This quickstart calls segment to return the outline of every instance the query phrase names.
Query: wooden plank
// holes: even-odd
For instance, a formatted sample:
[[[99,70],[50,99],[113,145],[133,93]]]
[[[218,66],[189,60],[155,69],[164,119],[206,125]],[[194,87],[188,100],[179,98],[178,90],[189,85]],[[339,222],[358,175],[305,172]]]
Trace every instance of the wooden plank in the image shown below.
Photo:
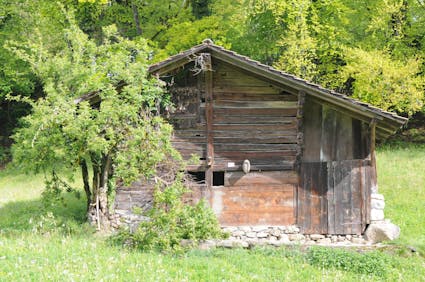
[[[254,124],[256,125],[248,124],[223,124],[213,125],[213,129],[216,131],[248,131],[252,133],[254,135],[261,134],[264,132],[270,133],[271,132],[280,132],[293,129],[296,130],[297,124],[297,122],[295,118],[294,120],[292,120],[288,121],[288,123],[276,125],[264,124]]]
[[[252,172],[247,174],[240,172],[226,172],[225,175],[224,186],[255,186],[259,185],[263,183],[267,183],[267,185],[297,184],[298,180],[298,174],[294,171],[284,171],[262,172]]]
[[[299,92],[298,97],[298,103],[297,114],[296,116],[298,121],[297,134],[297,139],[296,160],[296,168],[298,172],[300,169],[301,161],[303,153],[304,141],[304,134],[303,129],[304,125],[303,124],[304,110],[305,96],[306,96],[304,92]]]
[[[294,215],[293,189],[295,185],[278,185],[264,186],[260,184],[262,188],[259,190],[257,186],[238,186],[213,188],[213,209],[217,215],[221,224],[237,226],[244,225],[283,225],[294,224],[295,220]]]
[[[287,109],[296,108],[297,106],[297,102],[293,101],[238,101],[230,99],[228,100],[215,100],[214,103],[215,106],[224,107],[228,107],[243,108],[241,107],[250,108],[270,108]]]
[[[215,143],[246,143],[246,142],[255,144],[260,143],[269,143],[274,144],[272,143],[292,144],[296,144],[297,142],[297,137],[295,134],[291,136],[286,136],[263,138],[255,138],[248,136],[244,138],[240,137],[215,137],[214,140]]]
[[[363,197],[362,196],[363,189],[362,184],[361,169],[361,165],[362,165],[361,161],[352,160],[350,161],[351,165],[351,195],[352,201],[351,199],[352,221],[351,230],[352,234],[358,234],[358,235],[362,233],[362,213],[361,215]]]
[[[255,162],[251,164],[251,171],[273,171],[290,170],[294,170],[294,161],[275,161],[271,164],[265,160],[262,163],[262,160],[255,160]],[[214,167],[214,171],[242,171],[242,161],[237,162],[229,160],[216,160]],[[229,168],[228,163],[231,162],[235,164]]]
[[[261,143],[257,144],[248,143],[215,143],[215,152],[230,151],[284,151],[285,153],[289,151],[292,155],[296,153],[296,146],[298,145],[292,144],[265,144]]]
[[[214,124],[230,124],[234,123],[239,124],[275,124],[277,125],[282,124],[286,124],[294,122],[295,117],[280,117],[260,116],[256,116],[252,115],[250,116],[232,116],[218,115],[214,115]]]
[[[277,117],[286,117],[291,116],[296,117],[298,108],[287,108],[283,109],[269,108],[271,109],[265,108],[253,108],[255,107],[248,108],[244,108],[222,107],[214,107],[214,116],[249,116],[270,117],[270,118]]]
[[[328,170],[327,177],[327,208],[328,234],[337,234],[336,224],[335,219],[336,206],[335,187],[335,180],[334,182],[335,176],[334,171],[335,171],[334,167],[333,162],[327,162],[327,172]]]
[[[327,107],[323,107],[322,110],[321,142],[320,159],[322,162],[329,161],[333,161],[334,159],[336,148],[336,138],[337,134],[336,131],[337,119],[335,111]]]
[[[217,100],[233,100],[231,99],[242,101],[296,101],[298,100],[296,95],[288,94],[283,92],[279,92],[278,94],[274,93],[270,93],[266,92],[267,93],[214,93],[214,99]]]
[[[313,103],[307,96],[304,106],[303,128],[304,140],[303,157],[303,161],[309,162],[320,161],[320,156],[322,124],[322,106],[317,103]]]
[[[372,119],[370,123],[370,157],[371,165],[372,171],[371,169],[372,187],[372,193],[377,191],[377,181],[376,162],[376,155],[375,151],[376,137],[376,119]]]
[[[207,165],[207,169],[205,173],[206,184],[208,189],[211,189],[213,180],[214,151],[213,136],[213,76],[211,56],[209,53],[203,53],[202,55],[206,66],[204,71],[205,77],[205,105],[206,121],[207,143],[206,157]]]

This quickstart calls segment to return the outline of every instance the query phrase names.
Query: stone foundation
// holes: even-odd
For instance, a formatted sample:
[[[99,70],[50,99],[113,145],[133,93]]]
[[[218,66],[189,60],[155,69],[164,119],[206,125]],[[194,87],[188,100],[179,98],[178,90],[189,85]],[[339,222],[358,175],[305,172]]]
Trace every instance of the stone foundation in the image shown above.
[[[295,244],[322,245],[350,245],[367,244],[367,242],[362,235],[343,235],[301,234],[300,229],[296,226],[275,226],[271,227],[263,226],[243,226],[239,227],[223,227],[222,230],[229,234],[229,238],[224,240],[216,240],[216,246],[223,247],[249,247],[257,245],[270,245],[277,246]]]

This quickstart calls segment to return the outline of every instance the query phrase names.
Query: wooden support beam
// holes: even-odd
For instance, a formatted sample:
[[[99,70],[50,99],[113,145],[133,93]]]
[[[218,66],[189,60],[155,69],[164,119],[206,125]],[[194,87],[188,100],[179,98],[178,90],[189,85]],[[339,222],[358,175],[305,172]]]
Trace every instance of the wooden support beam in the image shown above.
[[[302,91],[299,91],[298,97],[297,114],[297,143],[296,164],[296,168],[298,172],[299,170],[301,162],[304,144],[304,127],[303,123],[304,113],[304,106],[306,94]]]
[[[377,193],[378,188],[377,183],[376,159],[375,149],[376,143],[376,125],[377,121],[374,117],[370,122],[370,126],[369,124],[370,130],[370,155],[371,167],[372,185],[371,189],[372,189],[371,193]]]
[[[205,85],[205,109],[206,127],[207,143],[206,162],[207,166],[205,174],[205,177],[207,188],[209,191],[213,185],[213,178],[214,156],[213,131],[213,74],[212,67],[211,54],[207,53],[202,53],[201,55],[204,63]]]

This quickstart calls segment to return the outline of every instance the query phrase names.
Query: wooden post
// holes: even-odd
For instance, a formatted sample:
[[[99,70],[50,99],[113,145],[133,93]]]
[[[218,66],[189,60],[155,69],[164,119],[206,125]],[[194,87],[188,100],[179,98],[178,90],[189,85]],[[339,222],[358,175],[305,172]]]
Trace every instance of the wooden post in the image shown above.
[[[297,137],[296,158],[295,165],[294,169],[295,169],[298,175],[298,184],[296,188],[294,188],[294,193],[295,205],[297,206],[294,210],[294,215],[297,221],[300,222],[298,211],[298,207],[299,204],[298,197],[299,189],[303,189],[301,186],[303,182],[301,178],[302,177],[301,166],[303,153],[304,141],[304,128],[303,124],[304,114],[305,92],[301,91],[298,93],[297,126]]]
[[[206,92],[205,96],[206,110],[206,127],[207,143],[206,166],[205,177],[207,188],[209,192],[213,184],[213,174],[214,156],[213,133],[213,77],[211,57],[209,53],[200,54],[203,58],[205,69],[204,68],[205,78],[205,86]]]
[[[372,178],[372,182],[371,193],[376,193],[378,192],[377,179],[376,158],[375,150],[376,136],[376,120],[377,119],[373,118],[370,123],[370,155]]]

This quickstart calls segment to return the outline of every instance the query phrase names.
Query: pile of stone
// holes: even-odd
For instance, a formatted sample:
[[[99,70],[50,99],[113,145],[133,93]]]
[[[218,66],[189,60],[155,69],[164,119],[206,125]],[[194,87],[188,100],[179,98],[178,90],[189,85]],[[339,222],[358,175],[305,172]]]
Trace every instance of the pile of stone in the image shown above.
[[[201,243],[201,248],[211,247],[215,246],[220,247],[242,247],[246,248],[256,246],[269,245],[274,246],[278,246],[296,244],[319,245],[352,245],[367,244],[368,242],[364,239],[362,235],[332,235],[312,234],[308,235],[300,234],[300,229],[296,226],[277,226],[273,227],[261,226],[256,226],[252,227],[248,226],[243,226],[239,227],[224,227],[223,231],[229,234],[229,239],[215,241],[211,240]]]

